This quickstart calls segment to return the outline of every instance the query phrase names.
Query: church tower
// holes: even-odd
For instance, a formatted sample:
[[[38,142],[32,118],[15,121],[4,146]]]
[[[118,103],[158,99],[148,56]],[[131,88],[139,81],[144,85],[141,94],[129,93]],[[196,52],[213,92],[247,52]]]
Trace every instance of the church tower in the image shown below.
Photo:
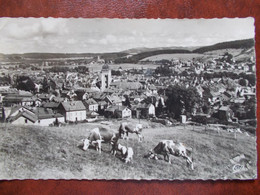
[[[103,91],[109,87],[111,82],[111,71],[108,65],[109,64],[104,64],[102,67],[102,69],[100,75],[101,85],[100,90]]]

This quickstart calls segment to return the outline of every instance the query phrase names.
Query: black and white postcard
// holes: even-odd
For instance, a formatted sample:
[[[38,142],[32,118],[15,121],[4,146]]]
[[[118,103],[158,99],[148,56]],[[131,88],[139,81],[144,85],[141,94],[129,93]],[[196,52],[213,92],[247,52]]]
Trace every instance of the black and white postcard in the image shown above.
[[[186,180],[220,180],[234,179],[245,180],[257,178],[256,124],[256,81],[255,30],[253,18],[193,19],[114,19],[50,18],[0,18],[0,179],[83,179]]]

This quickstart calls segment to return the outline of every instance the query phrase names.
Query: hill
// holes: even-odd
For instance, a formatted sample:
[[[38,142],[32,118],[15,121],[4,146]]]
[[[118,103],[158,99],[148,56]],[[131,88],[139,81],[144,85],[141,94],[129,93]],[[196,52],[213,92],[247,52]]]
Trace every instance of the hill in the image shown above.
[[[100,58],[107,60],[111,60],[113,59],[122,57],[127,55],[127,53],[119,52],[116,52],[112,53],[34,53],[14,54],[0,54],[0,60],[14,61],[21,60],[45,60],[60,59],[79,58],[94,58],[100,56]]]
[[[167,54],[184,53],[192,53],[188,50],[182,49],[168,49],[164,50],[158,50],[146,52],[139,53],[131,56],[129,57],[124,57],[115,59],[114,63],[137,63],[141,60],[148,57],[161,54]]]
[[[98,123],[90,123],[73,125],[69,125],[61,128],[55,127],[47,127],[27,126],[26,128],[7,124],[0,124],[0,178],[10,179],[41,178],[45,179],[49,178],[58,179],[74,178],[81,179],[166,179],[241,179],[256,178],[256,140],[255,136],[248,136],[239,133],[235,139],[233,134],[223,130],[218,133],[213,129],[209,127],[205,130],[205,126],[183,126],[167,127],[154,123],[141,120],[141,123],[149,127],[142,131],[145,138],[144,142],[138,142],[136,135],[130,133],[130,139],[123,144],[133,147],[135,153],[133,163],[127,164],[123,163],[120,158],[120,154],[114,156],[110,154],[111,147],[107,144],[102,145],[102,154],[97,153],[93,148],[83,152],[82,146],[79,146],[81,140],[87,137],[89,131],[95,127],[102,126]],[[180,157],[171,156],[172,165],[162,160],[157,161],[143,157],[150,149],[154,148],[158,142],[163,139],[170,139],[180,141],[193,148],[193,152],[192,156],[194,163],[194,172],[188,168],[184,159]],[[233,165],[230,160],[236,156],[244,153],[246,157],[251,163],[247,170],[233,171]],[[120,121],[116,120],[111,123],[110,128],[115,130],[119,128]],[[130,120],[134,124],[138,122],[133,119]]]
[[[124,63],[138,63],[139,61],[152,56],[167,54],[207,54],[212,51],[214,55],[219,55],[218,54],[219,52],[232,49],[241,50],[241,55],[243,54],[242,58],[247,57],[243,51],[248,51],[248,49],[254,49],[254,39],[244,39],[246,40],[241,40],[225,42],[216,44],[210,46],[194,47],[168,47],[148,48],[144,47],[134,48],[120,52],[104,53],[36,53],[14,54],[0,54],[0,60],[5,61],[12,61],[45,60],[60,59],[60,60],[64,59],[87,58],[95,58],[99,57],[108,61],[113,61],[117,64]],[[249,51],[250,55],[253,53]],[[214,54],[214,50],[216,53]]]
[[[254,39],[246,39],[244,40],[240,40],[225,42],[220,43],[209,46],[201,47],[192,51],[194,53],[202,53],[216,50],[229,49],[244,49],[254,47]]]

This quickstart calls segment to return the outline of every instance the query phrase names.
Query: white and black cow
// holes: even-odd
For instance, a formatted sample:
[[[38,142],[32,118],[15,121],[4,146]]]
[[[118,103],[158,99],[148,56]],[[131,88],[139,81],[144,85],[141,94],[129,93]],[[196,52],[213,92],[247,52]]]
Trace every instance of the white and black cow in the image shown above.
[[[150,160],[152,158],[157,160],[158,159],[157,155],[160,154],[164,156],[164,160],[168,161],[171,164],[169,155],[179,156],[185,158],[188,164],[193,171],[194,168],[192,159],[188,156],[187,152],[191,154],[192,148],[187,148],[189,147],[184,146],[184,144],[179,142],[174,142],[171,140],[161,140],[153,150],[151,150],[147,156]]]
[[[116,142],[118,140],[119,136],[119,135],[110,130],[103,128],[96,128],[92,129],[88,137],[88,138],[83,140],[84,144],[83,146],[83,150],[87,150],[89,147],[91,145],[95,147],[97,151],[99,151],[101,154],[101,143],[103,142],[107,143]]]
[[[117,141],[118,142],[111,142],[112,146],[112,148],[111,153],[115,156],[117,152],[117,151],[121,152],[122,156],[124,156],[125,155],[127,151],[127,147],[123,145]]]
[[[122,158],[125,162],[126,163],[130,162],[134,159],[133,158],[134,153],[132,147],[127,147],[121,144],[117,141],[118,142],[112,142],[112,148],[111,152],[113,155],[117,155],[116,154],[117,151],[121,152]]]
[[[138,137],[140,142],[141,141],[145,138],[144,137],[142,134],[142,130],[143,128],[142,124],[136,124],[135,128],[131,127],[127,122],[123,122],[120,124],[119,131],[119,135],[121,138],[126,139],[128,137],[128,133],[135,133]]]

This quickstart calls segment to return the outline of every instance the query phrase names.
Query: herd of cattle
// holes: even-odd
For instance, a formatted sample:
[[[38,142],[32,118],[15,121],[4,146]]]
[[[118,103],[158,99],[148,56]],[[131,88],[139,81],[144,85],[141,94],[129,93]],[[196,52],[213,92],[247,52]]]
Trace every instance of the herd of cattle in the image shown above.
[[[111,153],[116,156],[116,152],[121,152],[122,160],[126,163],[131,162],[133,159],[134,151],[132,147],[124,146],[120,141],[120,139],[128,139],[128,134],[133,133],[137,135],[140,142],[144,140],[144,136],[142,134],[142,130],[143,128],[141,124],[137,124],[134,129],[126,122],[121,122],[118,133],[116,133],[108,129],[104,128],[95,128],[90,131],[88,138],[82,140],[83,144],[83,150],[87,150],[91,146],[95,148],[101,154],[102,143],[108,143],[112,145]],[[171,163],[169,155],[179,156],[185,158],[189,167],[193,170],[193,162],[191,156],[192,149],[179,142],[175,142],[171,140],[161,140],[158,144],[145,155],[145,158],[159,160],[158,155],[163,155],[165,161]]]

